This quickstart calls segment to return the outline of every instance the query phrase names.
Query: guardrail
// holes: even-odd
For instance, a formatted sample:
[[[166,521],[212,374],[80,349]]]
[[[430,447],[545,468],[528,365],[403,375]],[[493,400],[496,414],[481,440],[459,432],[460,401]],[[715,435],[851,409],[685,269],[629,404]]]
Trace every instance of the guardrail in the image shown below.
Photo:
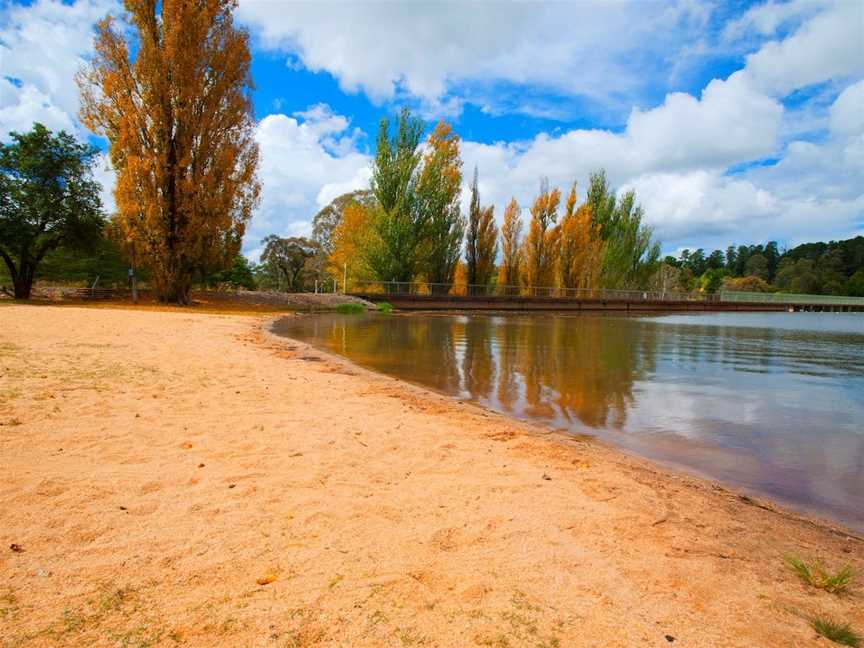
[[[422,282],[403,282],[357,280],[350,282],[348,291],[357,294],[391,296],[417,296],[507,299],[540,298],[580,301],[629,302],[679,302],[762,304],[797,306],[848,306],[864,310],[864,298],[840,296],[724,291],[713,294],[693,292],[601,289],[579,289],[556,287],[522,286],[491,284],[487,285]]]
[[[719,296],[695,292],[689,292],[600,289],[580,289],[557,287],[520,286],[492,284],[487,285],[473,284],[454,284],[422,282],[353,281],[349,284],[349,292],[356,293],[390,295],[418,295],[472,297],[483,298],[487,297],[506,298],[531,297],[582,300],[617,301],[694,301],[703,302],[717,301]]]
[[[864,307],[864,298],[859,297],[778,293],[739,292],[734,291],[722,291],[720,295],[720,302],[740,303],[780,304],[794,306],[818,305],[839,306],[851,306]]]

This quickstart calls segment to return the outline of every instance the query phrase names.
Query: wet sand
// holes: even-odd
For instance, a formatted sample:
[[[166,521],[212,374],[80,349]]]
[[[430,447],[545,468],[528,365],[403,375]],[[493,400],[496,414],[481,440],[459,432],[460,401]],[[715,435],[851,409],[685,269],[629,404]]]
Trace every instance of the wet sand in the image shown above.
[[[743,497],[707,481],[675,473],[594,442],[563,437],[365,370],[266,332],[266,317],[112,309],[0,305],[0,646],[718,646],[829,646],[811,629],[808,619],[823,614],[864,630],[864,541],[837,527]],[[860,574],[842,597],[803,585],[783,562],[791,554],[837,566],[850,562]]]

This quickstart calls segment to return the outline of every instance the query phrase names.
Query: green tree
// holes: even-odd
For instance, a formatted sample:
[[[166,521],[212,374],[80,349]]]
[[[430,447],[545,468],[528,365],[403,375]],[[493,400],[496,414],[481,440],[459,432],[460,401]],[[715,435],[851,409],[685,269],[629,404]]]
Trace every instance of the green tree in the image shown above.
[[[860,297],[864,297],[864,268],[854,273],[847,281],[845,287],[845,293],[850,296]]]
[[[735,270],[734,272],[735,276],[747,276],[747,263],[751,254],[751,250],[748,246],[742,245],[738,247],[735,264]]]
[[[745,273],[746,276],[756,276],[768,282],[769,274],[768,261],[765,256],[759,253],[749,256],[746,262]]]
[[[423,122],[411,116],[406,108],[400,114],[395,133],[391,136],[389,119],[383,118],[380,123],[375,158],[373,164],[371,190],[380,206],[371,215],[369,226],[371,235],[368,243],[363,250],[365,265],[377,279],[384,281],[410,282],[416,275],[423,261],[422,241],[425,234],[428,212],[419,208],[416,197],[416,188],[421,157],[419,146],[424,128]]]
[[[594,223],[600,227],[600,237],[604,241],[601,280],[603,288],[634,288],[646,286],[657,268],[660,257],[660,243],[653,241],[653,228],[643,223],[644,211],[636,202],[635,191],[626,192],[617,200],[606,179],[605,170],[589,176],[587,203],[591,206]]]
[[[737,251],[734,245],[731,245],[727,247],[725,254],[725,263],[726,271],[728,275],[733,275],[736,273],[737,259]]]
[[[472,285],[480,285],[484,286],[490,283],[495,269],[494,265],[498,250],[498,230],[494,220],[494,206],[481,207],[478,184],[478,173],[475,166],[474,178],[471,186],[471,198],[469,207],[468,224],[466,235],[465,250],[467,277],[467,284]]]
[[[723,274],[722,270],[710,268],[700,277],[700,283],[702,291],[709,294],[713,294],[717,292],[722,285],[723,278]]]
[[[376,207],[375,198],[370,190],[359,190],[340,195],[316,213],[312,221],[312,238],[321,248],[324,254],[328,256],[333,253],[333,233],[335,229],[342,221],[345,210],[349,205],[359,205],[365,209],[371,211]]]
[[[770,241],[765,245],[763,253],[762,253],[767,262],[767,269],[768,275],[767,279],[769,283],[773,281],[776,274],[781,256],[779,252],[778,245],[775,241]]]
[[[100,186],[91,173],[99,152],[96,148],[79,142],[65,131],[55,134],[37,122],[29,133],[12,132],[10,144],[0,144],[0,254],[7,267],[14,286],[14,296],[18,299],[29,299],[39,265],[48,253],[62,245],[67,249],[90,247],[98,239],[105,223],[99,198]]]
[[[233,288],[243,288],[247,290],[255,290],[257,287],[253,269],[246,257],[241,254],[236,254],[230,267],[220,271],[209,277],[207,283],[210,285],[218,285],[227,286]]]
[[[720,250],[714,250],[709,256],[706,263],[708,269],[716,270],[720,270],[724,268],[726,262],[724,253]]]
[[[426,141],[426,152],[416,189],[416,209],[421,215],[420,219],[425,225],[422,231],[422,259],[420,268],[436,291],[447,291],[446,285],[452,283],[456,266],[460,256],[465,227],[465,222],[460,210],[459,199],[461,188],[461,161],[459,149],[459,138],[446,122],[440,121]]]
[[[277,282],[276,287],[287,292],[301,292],[304,288],[304,271],[307,261],[314,256],[318,249],[317,244],[309,239],[300,237],[282,238],[271,234],[262,241],[265,247],[261,257],[261,261],[266,273]]]

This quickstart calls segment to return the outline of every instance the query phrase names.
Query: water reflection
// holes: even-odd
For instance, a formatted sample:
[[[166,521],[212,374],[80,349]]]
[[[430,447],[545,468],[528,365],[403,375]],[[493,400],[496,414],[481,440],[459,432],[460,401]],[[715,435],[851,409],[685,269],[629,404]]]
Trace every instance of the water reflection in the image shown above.
[[[681,464],[704,474],[864,528],[864,322],[864,316],[831,314],[815,317],[811,314],[739,314],[637,318],[590,316],[516,315],[305,316],[281,320],[276,331],[333,350],[364,366],[481,403],[502,412],[582,433],[590,432],[638,454]]]

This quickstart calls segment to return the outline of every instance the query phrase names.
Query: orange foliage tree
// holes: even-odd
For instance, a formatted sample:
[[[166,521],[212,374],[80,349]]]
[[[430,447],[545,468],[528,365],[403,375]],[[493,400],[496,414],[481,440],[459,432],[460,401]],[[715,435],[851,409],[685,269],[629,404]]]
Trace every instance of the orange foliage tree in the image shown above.
[[[143,254],[160,300],[187,304],[194,270],[215,268],[229,261],[237,250],[260,191],[255,174],[259,153],[254,138],[248,32],[233,26],[234,0],[161,0],[126,0],[125,5],[134,34],[134,59],[122,30],[108,16],[97,25],[95,54],[89,67],[78,74],[82,98],[81,119],[89,128],[109,138],[111,160],[117,175],[115,194],[120,228],[129,242]]]
[[[522,240],[521,242],[522,223],[520,219],[518,202],[513,197],[505,210],[501,233],[501,248],[502,256],[499,271],[498,284],[504,286],[518,286],[520,278]]]
[[[461,171],[460,138],[448,123],[440,120],[426,140],[426,150],[416,189],[417,208],[425,214],[425,229],[423,238],[424,262],[421,268],[428,282],[435,284],[451,284],[460,252],[465,226],[459,203],[462,175]],[[434,290],[444,290],[443,286],[435,286]]]
[[[557,220],[561,194],[558,188],[550,190],[546,180],[541,185],[541,189],[531,208],[531,220],[528,233],[523,246],[524,270],[524,283],[529,286],[540,287],[548,287],[554,285],[555,275],[555,263],[557,258],[559,231],[554,225]]]
[[[332,231],[332,251],[328,258],[328,265],[332,276],[339,277],[345,276],[350,285],[351,280],[361,280],[366,279],[371,275],[363,263],[362,251],[366,244],[365,237],[369,236],[368,226],[369,222],[369,213],[363,205],[357,202],[352,202],[345,206],[341,220]]]
[[[498,230],[494,220],[494,206],[481,207],[479,193],[477,168],[475,167],[474,177],[471,187],[471,196],[466,234],[465,253],[468,284],[484,286],[489,284],[494,274],[495,259],[498,251]]]
[[[602,264],[603,243],[600,237],[600,226],[593,222],[591,207],[586,203],[576,208],[577,195],[575,182],[566,200],[565,211],[559,226],[559,244],[558,267],[559,285],[566,289],[594,289],[599,287]]]

